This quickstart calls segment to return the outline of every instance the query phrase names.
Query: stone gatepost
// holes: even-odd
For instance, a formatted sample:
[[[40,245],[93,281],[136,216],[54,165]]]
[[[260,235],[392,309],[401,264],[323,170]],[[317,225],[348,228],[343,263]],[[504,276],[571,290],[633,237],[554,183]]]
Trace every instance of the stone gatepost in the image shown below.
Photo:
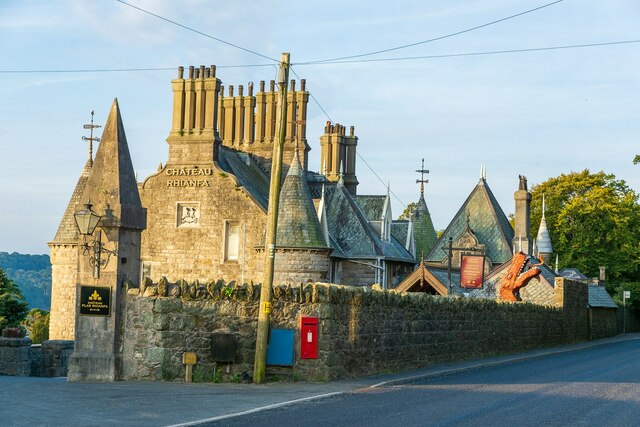
[[[83,203],[91,202],[93,211],[102,217],[92,235],[80,238],[78,246],[78,268],[76,292],[75,347],[69,362],[68,381],[113,381],[121,379],[126,285],[139,282],[141,232],[146,226],[146,211],[141,204],[136,181],[117,101],[114,100],[102,137],[91,172],[81,199]],[[75,211],[83,209],[80,204]],[[101,251],[95,249],[97,244]]]

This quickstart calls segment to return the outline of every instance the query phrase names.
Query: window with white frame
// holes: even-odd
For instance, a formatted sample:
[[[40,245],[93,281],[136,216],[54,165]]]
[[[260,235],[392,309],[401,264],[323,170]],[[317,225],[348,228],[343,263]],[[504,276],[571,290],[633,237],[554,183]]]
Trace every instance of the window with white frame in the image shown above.
[[[238,223],[226,221],[225,226],[225,246],[224,257],[225,261],[230,260],[238,260],[239,256],[240,230],[240,226]]]

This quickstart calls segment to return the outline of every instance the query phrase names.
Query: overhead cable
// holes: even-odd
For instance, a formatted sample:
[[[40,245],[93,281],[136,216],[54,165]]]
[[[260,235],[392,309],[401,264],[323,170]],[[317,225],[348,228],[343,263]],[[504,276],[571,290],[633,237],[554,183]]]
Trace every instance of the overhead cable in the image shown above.
[[[122,0],[115,0],[122,4],[130,7],[154,17],[164,21],[175,25],[187,30],[227,45],[258,56],[278,63],[278,60],[249,49],[227,41],[195,29],[186,25],[177,22],[159,15],[137,6],[133,5]]]
[[[425,40],[407,44],[365,53],[347,56],[325,59],[321,60],[309,61],[298,63],[298,65],[304,65],[312,63],[320,63],[358,58],[404,49],[456,36],[493,25],[543,9],[559,3],[565,0],[557,0],[538,7],[486,23],[462,30],[436,37]]]

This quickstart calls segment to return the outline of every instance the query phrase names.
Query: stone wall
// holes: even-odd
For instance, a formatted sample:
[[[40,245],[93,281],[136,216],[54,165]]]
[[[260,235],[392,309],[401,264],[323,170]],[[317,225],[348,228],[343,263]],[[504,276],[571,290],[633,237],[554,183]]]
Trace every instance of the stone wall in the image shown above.
[[[220,277],[228,281],[240,278],[242,270],[242,258],[244,250],[245,281],[260,281],[256,266],[258,255],[254,248],[259,245],[264,234],[266,215],[244,189],[240,188],[235,178],[227,174],[212,162],[192,165],[185,169],[183,165],[176,165],[170,162],[156,174],[149,177],[139,189],[143,205],[147,210],[147,229],[142,232],[141,257],[142,262],[151,262],[151,276],[156,279],[163,275],[174,281],[179,279],[202,280],[214,277]],[[241,226],[238,259],[226,259],[224,250],[227,223]],[[188,178],[208,183],[207,187],[171,186],[182,170],[201,170],[209,175]],[[197,217],[190,223],[181,224],[181,209],[195,209]],[[246,240],[243,245],[243,228],[246,224]]]
[[[14,338],[0,337],[0,375],[23,376],[29,376],[31,371],[31,347],[32,343],[29,338]]]
[[[272,327],[295,329],[295,344],[294,377],[309,380],[330,380],[426,366],[434,363],[455,361],[523,351],[579,341],[587,339],[587,288],[581,284],[561,279],[556,285],[556,307],[541,306],[525,303],[501,303],[489,300],[439,297],[420,293],[402,293],[360,287],[320,284],[283,285],[274,287],[272,309]],[[140,290],[132,288],[127,296],[124,354],[124,379],[169,380],[183,378],[182,352],[195,350],[199,361],[193,377],[212,380],[215,369],[222,371],[222,380],[229,380],[243,372],[252,373],[260,286],[227,284],[221,281],[204,284],[182,282],[171,284],[164,281]],[[299,320],[302,315],[319,318],[319,359],[299,359]],[[216,363],[212,356],[212,338],[214,334],[233,334],[238,344],[234,363]]]
[[[341,262],[342,267],[340,276],[336,279],[341,283],[348,283],[354,286],[369,286],[376,282],[376,269],[368,265],[362,264],[363,263],[374,265],[376,264],[376,260],[361,260],[362,263],[357,263],[345,261]]]
[[[49,335],[51,339],[68,340],[74,340],[76,300],[75,298],[76,291],[78,260],[78,249],[77,245],[57,245],[51,244],[52,283],[50,320]]]
[[[277,267],[274,272],[274,283],[299,283],[303,281],[308,282],[326,282],[328,279],[328,274],[330,266],[329,250],[321,249],[276,248],[275,257],[275,264]],[[262,282],[264,261],[264,249],[257,250],[257,267],[260,275],[258,281]]]
[[[37,375],[32,371],[32,376],[53,377],[63,377],[67,376],[69,361],[69,359],[74,349],[74,341],[66,340],[46,340],[41,345],[41,357],[39,369],[39,374]]]
[[[590,339],[596,339],[610,337],[614,336],[618,334],[617,323],[617,309],[607,308],[596,308],[589,308],[590,326]]]

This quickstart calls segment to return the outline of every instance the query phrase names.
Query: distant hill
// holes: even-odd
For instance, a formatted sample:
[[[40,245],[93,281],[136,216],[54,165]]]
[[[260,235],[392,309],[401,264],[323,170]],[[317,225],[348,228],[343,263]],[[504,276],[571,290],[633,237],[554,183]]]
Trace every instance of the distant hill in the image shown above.
[[[48,255],[33,255],[25,254],[0,252],[0,266],[5,272],[8,277],[17,284],[29,305],[29,308],[38,308],[46,310],[50,310],[51,293],[51,267],[50,260]]]

